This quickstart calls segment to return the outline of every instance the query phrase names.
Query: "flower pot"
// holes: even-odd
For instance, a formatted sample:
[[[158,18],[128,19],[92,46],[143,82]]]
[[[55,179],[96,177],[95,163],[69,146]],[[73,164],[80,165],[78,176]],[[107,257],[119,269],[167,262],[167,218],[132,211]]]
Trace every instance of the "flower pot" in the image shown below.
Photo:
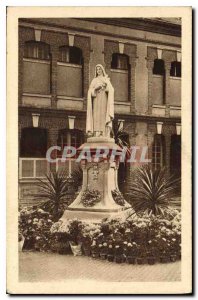
[[[18,242],[18,251],[21,252],[23,251],[24,240],[22,240]]]
[[[100,253],[100,258],[103,260],[105,260],[107,256],[105,253]]]
[[[83,252],[85,256],[91,256],[91,248],[89,247],[83,247]]]
[[[170,260],[171,262],[175,262],[177,259],[177,255],[172,254],[171,256],[170,254]]]
[[[115,262],[118,263],[123,263],[124,261],[124,257],[122,255],[119,255],[115,256]]]
[[[109,254],[107,255],[107,259],[109,262],[113,262],[114,260],[114,255],[113,254]]]
[[[131,256],[127,256],[126,259],[127,263],[130,264],[136,264],[136,257]]]
[[[156,258],[154,257],[148,257],[147,260],[149,265],[154,265],[156,262]]]
[[[99,258],[99,252],[96,252],[92,251],[92,253],[91,253],[93,258]]]
[[[59,249],[58,252],[60,255],[67,255],[68,254],[68,250],[63,248],[64,249]]]
[[[160,256],[160,262],[162,263],[166,263],[170,262],[170,257],[166,256],[162,256],[161,258]]]
[[[137,260],[137,264],[141,265],[144,264],[144,258],[140,257],[138,257]]]
[[[81,243],[76,245],[71,242],[70,241],[70,245],[73,255],[76,256],[81,256],[82,254],[82,250],[81,247],[82,249],[82,244]]]

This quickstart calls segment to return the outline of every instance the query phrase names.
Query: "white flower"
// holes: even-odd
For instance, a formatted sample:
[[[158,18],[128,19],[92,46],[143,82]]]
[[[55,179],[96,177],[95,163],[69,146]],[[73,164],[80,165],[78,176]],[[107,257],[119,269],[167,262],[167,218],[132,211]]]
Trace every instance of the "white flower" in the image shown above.
[[[150,240],[147,242],[150,244],[153,242]]]
[[[165,237],[164,239],[163,237],[162,240],[166,241]]]
[[[176,241],[176,239],[174,238],[172,238],[172,241]]]

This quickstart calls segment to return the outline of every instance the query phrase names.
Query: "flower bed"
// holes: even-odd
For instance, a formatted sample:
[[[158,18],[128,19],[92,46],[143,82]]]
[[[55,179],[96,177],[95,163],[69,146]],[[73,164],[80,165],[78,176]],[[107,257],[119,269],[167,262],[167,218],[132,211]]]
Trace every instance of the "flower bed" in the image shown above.
[[[76,255],[85,255],[100,259],[106,259],[111,262],[121,263],[125,262],[131,264],[144,264],[142,263],[153,264],[158,261],[162,263],[169,262],[173,262],[181,258],[181,214],[176,210],[167,213],[165,217],[143,216],[134,216],[125,221],[116,219],[106,220],[100,223],[95,224],[88,222],[82,222],[76,219],[68,221],[60,221],[53,223],[51,215],[40,209],[34,209],[25,209],[20,212],[19,223],[20,234],[25,238],[23,249],[25,250],[50,251],[57,252],[61,254],[71,254],[72,252]]]

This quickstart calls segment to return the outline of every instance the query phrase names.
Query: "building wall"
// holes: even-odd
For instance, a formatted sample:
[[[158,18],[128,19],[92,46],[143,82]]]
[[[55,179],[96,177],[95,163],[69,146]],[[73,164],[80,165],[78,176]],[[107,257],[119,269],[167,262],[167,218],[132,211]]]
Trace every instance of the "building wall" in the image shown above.
[[[113,52],[128,55],[130,68],[128,87],[128,101],[115,101],[115,121],[122,120],[124,130],[129,136],[130,145],[148,146],[148,156],[151,157],[154,137],[157,133],[157,123],[162,122],[162,133],[165,137],[166,153],[166,166],[170,170],[170,151],[171,135],[176,134],[176,124],[181,124],[181,78],[170,77],[171,62],[177,60],[178,51],[181,52],[181,38],[177,36],[170,36],[163,34],[97,23],[71,19],[36,19],[34,20],[20,20],[19,25],[19,145],[20,143],[22,129],[33,126],[33,114],[39,114],[39,127],[47,129],[48,137],[48,147],[56,145],[60,129],[69,129],[69,116],[75,116],[75,128],[85,132],[86,114],[86,102],[88,87],[94,75],[95,65],[99,63],[105,66],[106,70],[111,79],[112,72],[111,67],[111,59]],[[50,89],[43,94],[33,90],[29,94],[23,87],[29,85],[32,81],[27,82],[28,71],[24,69],[24,62],[23,58],[25,41],[38,40],[50,45],[51,60],[50,65]],[[61,95],[58,91],[60,76],[58,72],[59,47],[64,45],[72,45],[81,49],[83,55],[82,84],[82,94],[71,96]],[[31,200],[35,189],[35,178],[31,179],[20,178],[20,197],[21,201]],[[165,74],[163,80],[153,75],[154,60],[160,56],[164,61],[165,67]],[[123,89],[118,79],[115,89]],[[42,78],[36,78],[41,84],[46,84]],[[164,97],[162,102],[159,97],[160,93]],[[132,171],[134,165],[129,167]]]

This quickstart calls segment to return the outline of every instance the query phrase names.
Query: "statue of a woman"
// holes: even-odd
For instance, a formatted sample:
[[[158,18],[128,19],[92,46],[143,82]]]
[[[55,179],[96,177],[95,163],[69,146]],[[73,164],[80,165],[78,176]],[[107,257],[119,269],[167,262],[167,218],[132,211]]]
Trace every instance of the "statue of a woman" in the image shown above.
[[[110,133],[112,126],[112,121],[114,118],[114,90],[109,78],[105,71],[104,67],[98,63],[95,68],[95,76],[91,83],[88,91],[87,108],[86,133],[93,135],[97,137],[101,136],[110,137]]]

